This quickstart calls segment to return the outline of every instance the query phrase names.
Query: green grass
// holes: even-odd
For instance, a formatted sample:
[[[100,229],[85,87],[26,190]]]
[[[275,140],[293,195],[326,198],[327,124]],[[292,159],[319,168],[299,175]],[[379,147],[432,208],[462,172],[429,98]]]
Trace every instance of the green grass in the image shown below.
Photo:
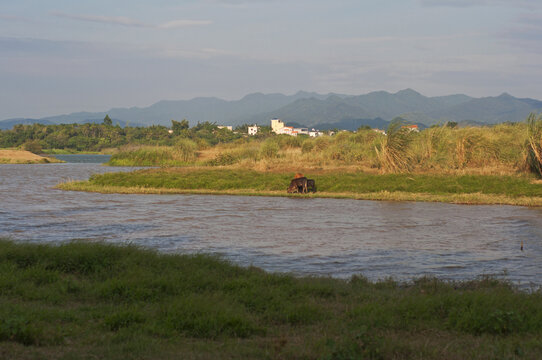
[[[243,171],[224,169],[203,169],[191,170],[166,170],[162,171],[148,170],[144,170],[128,173],[109,173],[104,176],[98,175],[93,176],[88,180],[93,184],[107,186],[143,187],[154,188],[187,189],[225,190],[238,189],[267,190],[284,190],[288,185],[292,176],[288,174],[267,173],[252,171]]]
[[[195,150],[194,148],[191,154],[186,154],[182,147],[148,146],[141,146],[137,147],[128,147],[112,155],[107,165],[114,166],[160,166],[164,167],[175,166],[185,166],[192,162],[193,158],[195,158]]]
[[[92,358],[125,359],[210,358],[283,359],[414,359],[536,359],[542,350],[542,294],[520,292],[507,283],[486,278],[458,283],[446,282],[425,278],[402,285],[391,280],[371,282],[360,276],[345,280],[312,277],[300,278],[285,274],[270,274],[256,268],[242,268],[215,257],[203,255],[166,255],[134,247],[77,242],[54,246],[18,243],[0,239],[0,358],[32,359],[37,358],[87,359]]]
[[[344,173],[340,174],[330,174],[322,176],[315,176],[320,190],[331,192],[351,192],[358,193],[383,191],[437,194],[450,194],[477,193],[499,195],[505,195],[513,197],[523,196],[538,197],[542,196],[542,186],[531,182],[532,178],[528,177],[485,175],[429,175],[407,174],[385,174],[381,175],[361,173]]]
[[[318,191],[313,197],[340,197],[361,199],[438,201],[464,203],[508,204],[538,206],[542,205],[542,185],[533,181],[531,176],[461,175],[382,174],[325,172],[306,176],[315,179]],[[262,172],[247,170],[197,168],[156,170],[143,170],[127,173],[110,173],[92,176],[88,182],[81,182],[62,184],[60,188],[71,190],[100,191],[106,192],[163,193],[187,192],[202,193],[237,193],[247,195],[260,195],[287,196],[286,189],[294,173]]]

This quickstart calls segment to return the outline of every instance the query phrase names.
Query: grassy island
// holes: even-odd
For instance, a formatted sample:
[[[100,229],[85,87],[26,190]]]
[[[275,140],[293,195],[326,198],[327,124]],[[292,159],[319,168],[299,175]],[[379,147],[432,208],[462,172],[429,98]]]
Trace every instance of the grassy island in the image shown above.
[[[424,278],[406,284],[388,280],[372,282],[358,275],[347,280],[268,273],[256,268],[243,268],[214,257],[203,255],[166,255],[135,247],[77,242],[54,246],[0,241],[0,358],[9,359],[176,359],[180,358],[217,359],[362,359],[537,359],[542,351],[542,292],[520,292],[508,283],[487,278],[462,282],[447,282]]]
[[[498,204],[542,206],[542,117],[531,114],[525,123],[497,125],[483,128],[465,127],[435,126],[420,132],[411,131],[398,121],[392,123],[385,134],[361,127],[357,132],[345,132],[313,138],[269,134],[260,138],[247,137],[210,146],[199,138],[189,139],[180,134],[173,146],[125,146],[111,156],[109,166],[154,166],[160,168],[130,173],[97,175],[85,182],[61,184],[61,189],[115,193],[177,193],[287,196],[286,189],[294,174],[300,172],[316,181],[318,193],[301,196],[378,200],[433,201],[468,204]]]
[[[174,194],[218,194],[241,195],[310,197],[342,198],[378,200],[433,201],[468,204],[502,204],[532,206],[542,206],[542,184],[528,176],[498,175],[449,175],[419,174],[374,174],[363,172],[331,171],[308,171],[306,175],[315,179],[318,192],[309,194],[287,194],[286,189],[295,172],[258,171],[245,169],[186,167],[184,168],[148,169],[127,173],[109,173],[93,176],[87,181],[70,182],[58,185],[60,189],[109,193]]]

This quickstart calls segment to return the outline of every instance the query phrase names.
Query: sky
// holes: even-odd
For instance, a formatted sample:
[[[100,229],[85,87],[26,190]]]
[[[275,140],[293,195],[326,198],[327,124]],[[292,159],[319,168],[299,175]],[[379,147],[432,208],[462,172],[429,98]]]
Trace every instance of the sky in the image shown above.
[[[23,117],[35,118],[81,111],[105,111],[117,107],[148,106],[160,100],[178,100],[204,96],[235,100],[253,92],[293,94],[299,90],[357,95],[380,90],[394,92],[410,87],[428,97],[461,93],[476,97],[495,96],[505,92],[518,97],[542,98],[542,0],[234,0],[0,0],[0,119]]]

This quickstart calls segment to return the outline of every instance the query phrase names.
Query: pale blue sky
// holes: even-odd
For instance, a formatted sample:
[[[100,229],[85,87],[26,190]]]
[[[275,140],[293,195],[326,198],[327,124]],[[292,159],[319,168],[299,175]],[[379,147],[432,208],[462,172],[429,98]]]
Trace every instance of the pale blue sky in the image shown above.
[[[542,98],[542,0],[384,0],[380,1],[346,0],[166,0],[144,1],[0,0],[0,119],[15,117],[40,117],[78,111],[105,111],[113,107],[147,106],[162,99],[188,99],[198,96],[215,96],[227,99],[237,99],[251,92],[279,92],[290,94],[300,90],[357,94],[380,90],[393,92],[406,88],[412,88],[428,96],[464,93],[473,96],[494,96],[506,91],[517,97]]]

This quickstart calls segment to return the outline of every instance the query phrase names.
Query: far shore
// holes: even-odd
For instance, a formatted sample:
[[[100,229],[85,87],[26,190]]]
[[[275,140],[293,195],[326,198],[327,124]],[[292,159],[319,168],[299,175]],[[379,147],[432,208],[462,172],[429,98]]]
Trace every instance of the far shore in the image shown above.
[[[64,162],[53,157],[41,156],[25,150],[9,149],[0,149],[0,164],[34,164],[57,163],[61,163]]]

